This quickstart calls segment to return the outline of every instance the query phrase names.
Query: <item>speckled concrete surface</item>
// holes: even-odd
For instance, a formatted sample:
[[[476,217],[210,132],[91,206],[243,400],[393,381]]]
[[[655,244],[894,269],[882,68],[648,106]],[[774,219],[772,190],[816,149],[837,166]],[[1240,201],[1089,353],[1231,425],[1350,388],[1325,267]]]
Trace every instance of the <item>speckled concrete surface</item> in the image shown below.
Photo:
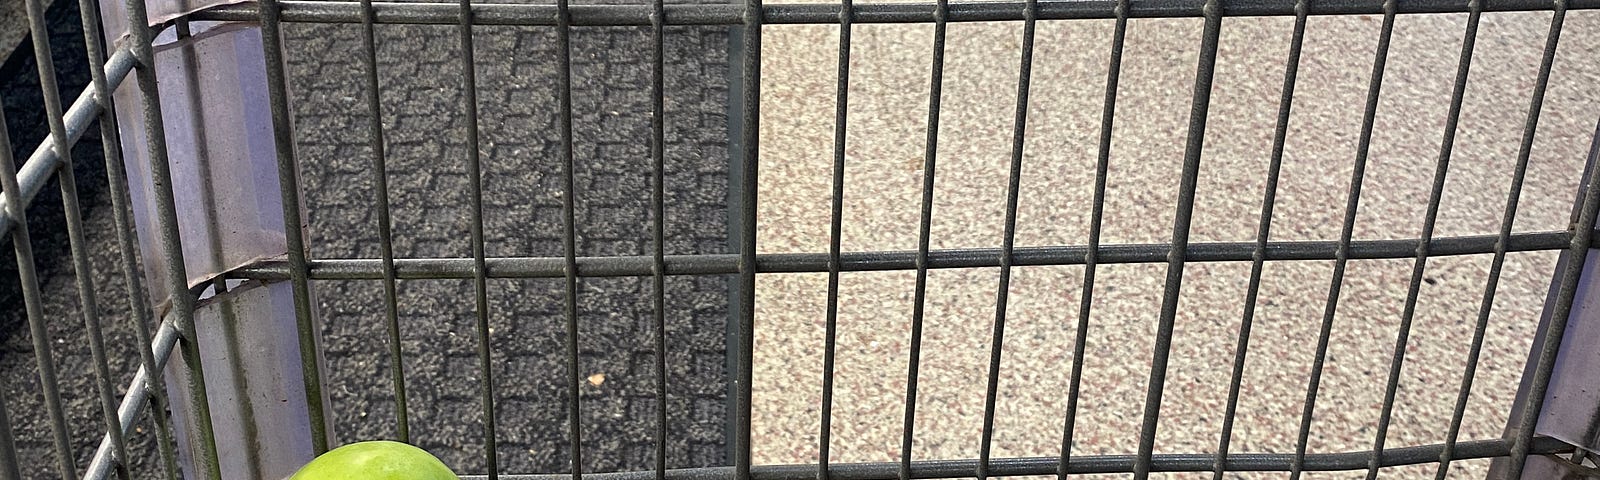
[[[932,27],[927,25],[860,25],[854,31],[843,238],[845,251],[916,248]],[[837,26],[775,26],[764,30],[760,243],[763,252],[827,252]],[[1096,142],[1111,28],[1110,20],[1039,23],[1016,245],[1081,245],[1087,241]],[[1001,243],[1021,23],[949,25],[932,240],[933,248],[996,247]],[[1106,201],[1104,242],[1166,242],[1170,237],[1202,20],[1134,20],[1129,24]],[[1274,240],[1337,239],[1381,17],[1314,18],[1309,23],[1272,233]],[[1397,21],[1355,233],[1357,239],[1417,237],[1438,152],[1466,15],[1404,16]],[[1251,241],[1255,233],[1292,18],[1232,18],[1224,20],[1191,241]],[[1484,14],[1436,234],[1493,234],[1498,227],[1550,13]],[[832,461],[889,461],[898,459],[914,273],[891,272],[842,275]],[[994,440],[995,456],[1058,455],[1083,268],[1026,267],[1014,270]],[[929,275],[914,459],[969,458],[978,454],[998,269],[938,270]],[[759,281],[755,383],[755,460],[760,463],[816,461],[827,276],[767,275]],[[1234,452],[1292,452],[1332,267],[1332,261],[1270,263],[1266,266],[1232,446]],[[1371,449],[1412,262],[1403,259],[1349,262],[1310,443],[1312,453]],[[1104,266],[1097,277],[1074,455],[1135,452],[1165,264]],[[1248,263],[1190,264],[1185,272],[1156,452],[1213,452],[1216,447],[1249,270]],[[1388,440],[1389,447],[1442,442],[1454,403],[1490,256],[1436,258],[1428,263]],[[1600,14],[1569,13],[1516,225],[1518,231],[1563,229],[1600,103]],[[1556,256],[1529,252],[1508,257],[1461,438],[1498,437],[1515,390]],[[1452,470],[1462,478],[1481,478],[1488,462],[1474,460]],[[1409,478],[1432,468],[1385,469],[1385,477]]]

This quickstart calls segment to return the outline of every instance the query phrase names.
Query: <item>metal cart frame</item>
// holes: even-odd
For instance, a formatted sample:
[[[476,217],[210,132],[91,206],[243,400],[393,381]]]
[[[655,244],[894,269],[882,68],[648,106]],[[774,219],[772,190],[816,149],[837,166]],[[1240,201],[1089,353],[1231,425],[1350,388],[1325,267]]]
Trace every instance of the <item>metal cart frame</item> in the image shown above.
[[[578,277],[624,276],[653,278],[658,426],[654,470],[586,475],[607,480],[883,480],[1103,473],[1199,472],[1274,471],[1368,470],[1368,479],[1389,465],[1436,464],[1441,479],[1456,459],[1495,458],[1491,478],[1568,478],[1594,474],[1600,439],[1600,256],[1591,255],[1600,200],[1600,134],[1590,152],[1569,226],[1563,231],[1515,232],[1512,226],[1566,12],[1600,8],[1600,0],[1115,0],[905,4],[765,5],[759,0],[723,5],[568,5],[535,5],[263,0],[247,3],[79,0],[93,85],[64,110],[50,61],[39,62],[51,136],[17,169],[0,127],[0,230],[15,248],[61,478],[126,476],[126,438],[139,416],[152,412],[166,473],[192,478],[276,478],[329,447],[330,418],[322,381],[312,287],[321,278],[383,281],[401,440],[407,437],[397,320],[396,279],[473,279],[487,478],[580,479]],[[381,110],[373,29],[379,22],[460,26],[468,145],[478,145],[473,25],[543,26],[557,31],[560,151],[564,176],[563,257],[489,257],[485,255],[480,153],[472,147],[465,159],[471,179],[471,256],[434,259],[395,258],[390,241],[382,123],[370,123],[381,258],[323,260],[307,256],[280,28],[283,22],[359,23],[363,28],[367,108]],[[1137,452],[1104,456],[1070,456],[1084,352],[1084,324],[1078,330],[1060,457],[990,458],[1010,273],[1018,265],[1083,265],[1086,270],[1079,321],[1088,323],[1098,264],[1166,263],[1167,273]],[[918,250],[843,252],[840,243],[851,25],[865,23],[933,23],[934,37]],[[575,248],[570,29],[575,26],[647,26],[653,34],[652,117],[653,255],[580,257]],[[1013,246],[1035,24],[1070,19],[1115,19],[1099,145],[1092,230],[1085,244],[1022,248]],[[841,27],[830,246],[827,253],[757,254],[761,31],[786,24],[836,24]],[[1023,22],[1024,28],[1003,244],[997,248],[936,250],[929,245],[946,24],[976,21]],[[1171,241],[1157,244],[1101,244],[1100,231],[1122,46],[1130,18],[1196,17],[1205,19]],[[1380,14],[1383,19],[1340,236],[1326,241],[1272,241],[1269,232],[1306,22],[1313,15]],[[1383,74],[1396,16],[1429,13],[1469,14],[1442,145],[1420,238],[1356,242],[1352,237]],[[1208,243],[1188,240],[1219,35],[1225,19],[1240,16],[1295,17],[1257,237],[1254,242]],[[663,248],[663,29],[670,25],[727,25],[734,29],[730,128],[735,254],[666,255]],[[1513,11],[1550,11],[1549,30],[1498,235],[1434,237],[1433,233],[1481,14]],[[487,278],[564,278],[568,401],[574,471],[569,474],[501,475],[497,470],[486,291]],[[893,463],[828,464],[838,288],[841,271],[914,270],[917,275],[901,460]],[[750,459],[755,278],[785,272],[826,272],[829,280],[819,465],[756,466]],[[912,461],[921,329],[929,269],[1000,267],[980,458]],[[1294,454],[1230,453],[1231,431],[1264,263],[1331,259],[1335,264]],[[1381,258],[1415,260],[1372,449],[1345,453],[1307,453],[1306,447],[1346,262]],[[667,470],[663,278],[675,275],[736,275],[732,295],[732,466]],[[1189,262],[1251,262],[1252,268],[1222,431],[1215,454],[1154,454],[1154,444],[1184,267]],[[1424,268],[1432,256],[1494,255],[1448,436],[1443,444],[1384,448]],[[35,261],[31,247],[25,208],[53,176],[61,188],[79,295],[107,430],[86,471],[73,463],[43,315]],[[1562,252],[1506,434],[1501,438],[1457,439],[1505,256],[1513,251]],[[97,315],[70,156],[72,144],[96,121],[100,125],[120,249],[142,364],[134,378],[112,378]],[[192,76],[183,79],[207,37],[230,41],[236,77],[258,95],[244,114],[217,122],[192,104],[207,86]],[[248,187],[270,194],[197,209],[172,184],[194,180],[196,168],[225,169],[262,164],[278,174],[250,179]],[[0,398],[0,479],[20,478],[6,410]],[[241,165],[185,165],[182,152],[198,148],[231,148]],[[50,59],[41,0],[26,0],[37,58]],[[270,132],[271,144],[236,135],[188,137],[172,133],[197,120],[225,133]],[[291,395],[275,403],[247,394],[216,396],[253,382],[268,382]],[[252,215],[278,219],[240,238],[222,232]],[[247,353],[227,345],[242,339],[258,343]],[[162,94],[175,81],[191,96]],[[116,384],[130,385],[119,401]]]

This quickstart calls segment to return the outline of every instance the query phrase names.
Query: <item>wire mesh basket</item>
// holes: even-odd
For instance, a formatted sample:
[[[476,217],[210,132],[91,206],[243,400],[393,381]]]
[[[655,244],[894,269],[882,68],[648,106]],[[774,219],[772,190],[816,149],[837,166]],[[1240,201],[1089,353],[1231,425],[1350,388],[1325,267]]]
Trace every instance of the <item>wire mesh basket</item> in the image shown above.
[[[555,5],[267,0],[248,2],[78,1],[92,83],[71,105],[63,105],[52,61],[39,61],[38,73],[49,137],[25,158],[12,159],[13,142],[1,136],[0,188],[4,193],[0,228],[15,251],[26,319],[54,458],[20,458],[10,419],[35,413],[0,408],[0,477],[129,478],[131,441],[155,442],[159,459],[141,464],[168,478],[280,478],[335,445],[314,287],[330,279],[380,283],[384,291],[383,321],[397,413],[394,438],[408,440],[406,374],[402,364],[400,279],[470,280],[480,417],[453,420],[481,425],[485,457],[470,473],[496,478],[856,480],[1127,474],[1143,480],[1155,472],[1229,473],[1355,471],[1374,479],[1385,467],[1428,464],[1444,479],[1455,460],[1494,459],[1490,478],[1579,478],[1597,475],[1594,452],[1600,445],[1599,318],[1592,314],[1593,234],[1600,200],[1597,135],[1580,176],[1570,221],[1563,230],[1521,231],[1513,228],[1563,25],[1569,11],[1600,9],[1599,0],[1127,0],[861,4],[729,4]],[[380,24],[438,25],[458,32],[466,151],[470,256],[403,258],[395,253],[386,172],[382,92],[375,29]],[[842,245],[852,43],[857,24],[916,24],[934,27],[916,250],[846,251]],[[479,97],[474,26],[553,28],[556,89],[553,157],[559,166],[561,256],[498,256],[487,250],[480,108],[506,99]],[[369,123],[345,133],[368,140],[379,255],[373,258],[312,258],[305,232],[305,198],[281,32],[286,23],[358,24],[365,98],[348,108],[372,111]],[[758,250],[762,99],[763,30],[803,24],[837,26],[839,38],[828,252],[765,254]],[[580,255],[576,199],[588,193],[576,179],[573,29],[639,27],[649,35],[649,171],[645,255]],[[1130,18],[1198,18],[1203,23],[1170,235],[1161,243],[1101,243],[1118,87]],[[1114,20],[1099,125],[1089,235],[1079,245],[1017,246],[1037,24],[1088,19]],[[1001,244],[984,248],[933,248],[932,233],[948,24],[1004,21],[1022,26]],[[1270,233],[1307,23],[1315,16],[1382,16],[1338,238],[1306,241],[1272,240]],[[1360,241],[1354,233],[1385,70],[1397,17],[1446,13],[1468,15],[1420,236]],[[1221,33],[1235,16],[1294,18],[1254,242],[1190,241]],[[1481,17],[1503,12],[1548,12],[1548,31],[1497,232],[1462,236],[1434,235]],[[732,33],[727,121],[730,253],[667,253],[665,37],[676,26],[727,26]],[[559,278],[570,473],[500,473],[489,281]],[[869,271],[915,271],[898,462],[831,463],[841,275]],[[652,358],[652,469],[585,473],[582,384],[590,381],[580,366],[580,280],[596,276],[646,279]],[[1012,271],[1031,266],[1081,266],[1084,273],[1071,359],[1059,368],[1070,384],[1061,423],[1038,426],[1062,434],[1059,456],[1009,457],[992,454]],[[751,453],[758,278],[789,273],[827,274],[826,316],[823,353],[815,464],[757,465]],[[998,272],[977,458],[912,459],[930,270],[996,268]],[[1293,261],[1332,261],[1333,271],[1319,328],[1292,453],[1237,452],[1231,439],[1265,265]],[[1408,260],[1413,263],[1370,450],[1333,453],[1307,451],[1326,361],[1348,262],[1368,259]],[[1098,265],[1166,265],[1145,395],[1134,450],[1111,455],[1073,454],[1082,382]],[[1229,365],[1214,365],[1231,379],[1216,448],[1191,454],[1156,451],[1186,265],[1199,261],[1250,264],[1243,314]],[[668,277],[728,277],[729,465],[668,469]],[[1385,445],[1429,258],[1492,255],[1471,337],[1459,339],[1465,363],[1447,435],[1437,444]],[[1459,438],[1507,254],[1560,252],[1548,295],[1539,325],[1505,433],[1495,438]],[[98,121],[113,214],[117,270],[127,289],[126,312],[103,314],[74,173],[73,146]],[[50,325],[38,267],[56,262],[72,265],[77,301],[96,385],[92,403],[62,399]],[[63,258],[35,258],[27,211],[52,177],[59,185],[70,252]],[[67,417],[98,402],[105,433],[89,457],[72,443]],[[53,59],[43,0],[25,1],[36,59]],[[128,317],[140,349],[112,352],[102,335],[102,317]],[[135,374],[118,376],[111,364],[136,355]],[[243,98],[209,95],[222,83]]]

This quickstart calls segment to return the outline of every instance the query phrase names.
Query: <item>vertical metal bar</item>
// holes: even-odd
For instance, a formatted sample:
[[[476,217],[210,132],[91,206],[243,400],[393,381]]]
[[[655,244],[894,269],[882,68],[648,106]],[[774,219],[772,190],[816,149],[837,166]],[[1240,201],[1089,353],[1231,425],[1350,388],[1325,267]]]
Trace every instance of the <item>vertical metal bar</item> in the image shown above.
[[[479,124],[472,25],[474,18],[470,0],[459,0],[460,18],[459,29],[462,60],[464,111],[466,118],[466,143],[471,218],[470,223],[470,246],[473,259],[473,284],[479,369],[483,379],[480,390],[480,398],[483,411],[485,459],[487,474],[490,480],[498,479],[494,394],[486,285],[486,274],[481,157],[479,142]]]
[[[1336,253],[1335,265],[1327,299],[1301,419],[1295,451],[1291,464],[1291,480],[1298,480],[1303,469],[1316,400],[1343,280],[1349,256],[1349,250],[1358,208],[1380,91],[1397,9],[1397,0],[1384,0],[1384,15],[1364,109],[1364,116],[1356,153],[1342,227]]]
[[[827,307],[826,317],[819,441],[818,480],[830,480],[831,435],[836,353],[840,273],[841,269],[842,217],[846,159],[849,77],[850,72],[852,23],[854,15],[854,0],[841,0],[839,15],[839,50],[837,64],[836,115],[835,121],[829,244]]]
[[[179,17],[173,23],[178,67],[171,72],[181,74],[179,97],[184,106],[174,108],[167,120],[181,124],[177,130],[190,136],[182,142],[184,149],[177,157],[180,179],[189,170],[198,181],[189,189],[198,192],[185,202],[183,190],[178,191],[180,205],[180,220],[190,217],[200,219],[204,229],[214,231],[222,224],[219,211],[224,206],[213,185],[215,175],[225,174],[227,167],[217,165],[223,158],[211,158],[212,144],[219,137],[205,117],[206,105],[210,100],[202,93],[200,41],[195,39],[188,18]],[[214,427],[219,434],[218,443],[220,466],[227,477],[260,478],[263,448],[235,448],[234,432],[249,438],[256,437],[261,429],[254,421],[228,422],[230,418],[250,419],[255,417],[256,407],[252,402],[227,402],[226,399],[244,397],[236,386],[244,383],[230,380],[246,377],[243,361],[239,361],[241,350],[237,335],[240,318],[232,300],[208,308],[196,305],[196,328],[201,343],[209,337],[223,340],[212,344],[218,346],[222,357],[229,360],[213,362],[212,372],[223,372],[208,377],[205,387],[211,393],[227,392],[211,397],[224,401],[212,405],[215,418],[222,421]],[[204,245],[191,252],[190,260],[200,257],[199,270],[204,272],[211,268],[226,265],[224,249],[230,246],[220,235],[202,234],[190,237],[202,241]],[[222,278],[211,278],[205,281],[217,297],[227,293],[226,283]],[[219,338],[209,332],[221,333]],[[180,233],[185,231],[180,223]]]
[[[162,369],[156,367],[156,360],[151,347],[151,335],[149,330],[152,314],[134,242],[135,236],[130,210],[129,182],[123,162],[123,154],[111,90],[105,77],[100,40],[99,4],[80,0],[80,10],[93,17],[85,17],[85,39],[90,51],[91,72],[96,95],[100,99],[103,109],[100,118],[102,145],[117,244],[120,253],[119,266],[124,280],[127,284],[127,297],[140,363],[145,373],[144,383],[130,386],[143,389],[149,394],[158,450],[167,479],[175,480],[179,474],[173,436],[167,413],[169,406],[162,378]]]
[[[1003,239],[999,261],[1000,267],[987,384],[979,462],[976,468],[976,478],[986,480],[990,475],[989,471],[999,379],[1002,359],[1004,334],[1011,276],[1020,185],[1023,163],[1037,11],[1037,0],[1026,0],[1024,7],[1024,22],[1020,58],[1007,193]]]
[[[177,480],[181,472],[177,462],[177,455],[169,415],[170,407],[163,381],[163,368],[158,368],[155,355],[151,348],[152,337],[149,327],[152,314],[147,303],[149,294],[143,284],[133,243],[135,235],[129,209],[128,181],[120,153],[113,155],[111,149],[107,149],[105,157],[116,226],[117,240],[121,254],[120,267],[128,287],[130,314],[139,361],[144,373],[143,381],[129,386],[144,390],[150,397],[151,418],[155,425],[156,443],[165,479]],[[109,129],[116,132],[115,121]]]
[[[1539,115],[1554,58],[1556,41],[1559,37],[1559,29],[1552,31],[1546,45],[1532,97],[1514,172],[1511,181],[1493,257],[1487,278],[1462,379],[1435,478],[1439,480],[1446,478],[1455,450],[1478,364],[1517,211],[1521,192],[1529,163]],[[1475,18],[1479,14],[1475,9],[1472,14]],[[1478,5],[1476,0],[1470,4]]]
[[[13,245],[20,249],[23,244],[16,233],[27,227],[25,219],[12,214],[13,210],[19,213],[25,212],[22,201],[20,189],[15,178],[15,165],[9,135],[9,131],[3,110],[0,110],[0,199],[6,200],[6,207],[0,210],[0,214],[16,221],[17,226],[13,233]],[[21,480],[14,441],[4,398],[0,395],[0,480]]]
[[[127,452],[118,417],[112,376],[107,358],[93,282],[93,270],[89,264],[87,246],[69,148],[60,148],[66,141],[60,109],[59,98],[49,98],[59,94],[52,84],[46,96],[46,108],[50,115],[52,138],[56,139],[57,149],[65,162],[57,174],[61,190],[80,311],[85,323],[103,418],[110,441],[114,471],[118,478],[128,479]],[[85,26],[87,59],[95,93],[100,98],[109,99],[109,90],[106,85],[103,66],[100,59],[103,55],[99,42],[97,12],[93,3],[86,0],[80,0],[80,17]],[[45,57],[38,57],[41,74],[52,65]],[[111,108],[108,101],[102,111],[101,121],[107,120]],[[102,139],[107,144],[114,139]],[[42,47],[36,42],[36,49]]]
[[[130,36],[130,48],[137,61],[135,73],[140,97],[156,207],[157,239],[163,253],[162,262],[170,298],[174,325],[179,334],[182,357],[189,374],[187,389],[189,396],[188,403],[195,426],[193,432],[199,445],[195,460],[197,467],[203,469],[203,477],[220,480],[221,474],[210,407],[204,381],[204,373],[194,321],[195,296],[189,290],[175,203],[152,41],[144,0],[125,0]],[[159,378],[152,369],[151,378]]]
[[[70,445],[57,382],[41,304],[41,296],[26,215],[26,209],[16,177],[16,168],[13,162],[4,114],[0,111],[0,147],[4,147],[4,153],[0,153],[0,193],[6,201],[6,215],[15,221],[11,234],[29,327],[47,412],[50,417],[56,452],[58,473],[66,480],[74,479],[73,454]],[[4,471],[15,471],[15,453],[9,425],[0,425],[6,428],[0,433],[0,456],[12,458],[0,474],[20,478],[19,474],[9,474]],[[42,9],[38,9],[40,18],[30,26],[36,29],[35,43],[42,37],[37,33],[43,29]],[[30,21],[35,20],[36,1],[29,1],[27,6]],[[42,66],[52,61],[48,55],[36,57]],[[55,85],[42,83],[48,91],[54,91]],[[0,421],[5,421],[4,412],[0,412]],[[72,167],[68,161],[65,166]]]
[[[919,374],[921,345],[925,311],[928,264],[935,181],[940,110],[944,64],[948,0],[937,0],[935,18],[926,139],[917,253],[915,263],[917,272],[914,290],[914,302],[907,374],[907,387],[904,405],[904,419],[899,468],[899,480],[911,480],[911,451],[913,445],[917,389]]]
[[[5,185],[11,217],[18,222],[11,230],[20,279],[23,285],[24,301],[41,384],[40,388],[45,400],[46,414],[50,419],[58,470],[63,479],[75,478],[74,454],[72,450],[50,346],[50,342],[40,300],[41,294],[22,202],[20,196],[10,194],[19,190],[16,185],[14,165],[8,164],[3,170],[9,185]]]
[[[751,425],[755,299],[757,236],[757,216],[759,181],[759,134],[763,0],[747,0],[743,12],[743,83],[741,146],[743,150],[741,174],[739,288],[738,350],[734,427],[734,480],[751,480]]]
[[[298,169],[295,156],[292,119],[288,103],[280,25],[281,8],[277,0],[262,0],[260,4],[262,37],[274,138],[282,203],[287,255],[289,263],[301,363],[314,455],[319,455],[329,449],[329,436],[323,404],[320,368],[317,358],[318,351],[316,326],[311,310],[305,247],[298,184]]]
[[[174,20],[173,29],[178,43],[179,71],[183,76],[181,97],[189,104],[184,109],[190,114],[177,117],[185,124],[180,130],[186,130],[193,138],[185,144],[191,149],[180,156],[193,158],[192,170],[200,180],[197,184],[198,197],[197,210],[183,213],[200,217],[207,226],[220,225],[219,214],[221,203],[212,182],[215,161],[210,154],[212,137],[204,117],[206,99],[201,90],[200,62],[189,20],[181,17]],[[237,430],[252,438],[259,430],[253,422],[243,422],[242,426],[222,424],[223,437],[219,441],[219,452],[231,452],[231,456],[244,460],[242,469],[234,470],[223,467],[230,477],[238,471],[249,477],[260,477],[260,449],[231,450],[227,436],[228,430]],[[235,336],[238,315],[231,301],[217,306],[211,318],[226,319],[217,324],[225,339],[221,344],[223,355],[228,358],[237,358],[240,349]],[[206,246],[198,252],[209,265],[223,265],[225,241],[218,235],[203,236]],[[211,389],[223,378],[244,378],[242,361],[222,362],[224,374],[210,377],[216,383],[208,383],[206,388]],[[240,418],[254,417],[254,406],[249,402],[240,402],[234,405]],[[211,285],[214,295],[220,296],[227,292],[225,279],[213,278],[204,282]],[[197,311],[197,322],[204,323],[208,312]],[[204,339],[206,331],[197,325],[197,330]],[[225,412],[217,416],[225,418],[233,412]]]
[[[52,434],[57,452],[58,468],[63,480],[76,476],[74,464],[75,459],[66,422],[41,305],[40,291],[25,218],[26,204],[22,202],[14,165],[8,162],[5,168],[7,204],[16,223],[13,236],[16,259],[23,283],[25,306],[47,410],[52,422]],[[90,273],[82,253],[81,218],[77,209],[71,145],[66,135],[44,10],[42,0],[25,0],[25,7],[31,35],[44,107],[54,149],[61,160],[62,168],[57,171],[66,212],[72,254],[81,300],[87,298],[92,302],[92,291],[83,284]],[[85,319],[93,319],[93,314],[85,310]]]
[[[112,93],[105,71],[106,56],[102,40],[99,3],[91,0],[78,0],[93,93],[102,107],[99,117],[100,132],[117,239],[120,255],[119,261],[123,277],[128,286],[130,317],[137,323],[136,348],[141,349],[141,361],[147,356],[149,345],[148,323],[150,314],[133,244],[132,224],[128,214],[128,190],[126,174],[121,163],[122,152]],[[91,327],[92,350],[97,349],[95,365],[100,381],[100,399],[112,448],[112,456],[119,479],[128,476],[126,444],[108,366],[105,359],[103,340],[96,321]],[[156,428],[156,440],[168,479],[176,477],[176,464],[171,435],[166,416],[158,413],[152,415]],[[164,389],[155,387],[160,381],[132,387],[151,390],[156,413],[167,409]],[[154,373],[153,360],[146,370]]]
[[[743,147],[744,89],[743,59],[747,48],[743,24],[728,27],[727,104],[725,110],[728,126],[727,138],[729,155],[727,177],[726,213],[727,252],[738,253],[743,244],[744,161],[745,151]],[[734,403],[740,398],[738,377],[734,374],[742,367],[741,329],[744,322],[740,319],[745,310],[740,303],[743,299],[743,282],[731,278],[727,283],[728,310],[723,332],[725,347],[725,409],[722,432],[724,463],[730,462],[737,454],[738,409]],[[748,0],[728,0],[733,6],[740,6]]]
[[[147,303],[148,293],[144,285],[134,245],[135,235],[129,209],[128,179],[123,167],[120,142],[115,140],[116,122],[112,119],[102,130],[102,138],[111,138],[110,145],[117,145],[105,149],[105,158],[118,245],[121,254],[120,265],[124,279],[128,285],[128,299],[136,346],[145,375],[142,383],[130,386],[145,390],[150,397],[151,418],[155,425],[156,442],[166,479],[176,480],[180,473],[170,420],[168,414],[170,406],[163,383],[163,369],[157,367],[155,357],[150,345],[152,337],[149,328],[152,313]]]
[[[15,445],[4,398],[0,398],[0,480],[21,480],[22,476],[18,470],[19,464],[16,456]],[[9,155],[10,146],[7,141],[3,119],[0,119],[0,147],[6,150],[5,157],[0,159],[5,161],[7,165],[11,165]]]
[[[1600,384],[1600,358],[1593,347],[1600,338],[1600,303],[1595,296],[1597,283],[1593,280],[1600,274],[1600,257],[1591,245],[1586,258],[1575,258],[1570,251],[1563,251],[1556,263],[1556,271],[1565,271],[1570,262],[1581,262],[1573,296],[1569,302],[1557,299],[1558,286],[1569,277],[1553,276],[1535,341],[1531,347],[1522,383],[1511,411],[1519,413],[1528,400],[1527,393],[1532,387],[1537,355],[1548,342],[1559,342],[1544,396],[1545,402],[1538,411],[1534,434],[1576,447],[1568,454],[1529,457],[1519,479],[1572,478],[1598,475],[1600,471],[1585,465],[1586,458],[1600,446],[1600,395],[1594,387]],[[1595,184],[1590,176],[1600,165],[1600,122],[1594,128],[1585,161],[1583,183],[1579,185],[1577,197],[1581,199]],[[1567,323],[1559,338],[1545,338],[1557,305],[1570,303]],[[1497,458],[1489,473],[1490,478],[1503,478],[1509,463],[1506,458]],[[1578,223],[1582,212],[1582,201],[1575,201],[1569,225]],[[1512,414],[1507,426],[1521,424],[1521,414]]]
[[[576,189],[573,146],[573,120],[571,58],[571,19],[568,0],[557,0],[556,26],[558,93],[558,124],[563,183],[563,223],[564,279],[567,361],[569,380],[568,411],[570,418],[571,473],[573,480],[581,480],[583,468],[581,434],[581,373],[579,369],[580,346],[578,340],[579,330],[577,308],[577,282],[575,206]]]
[[[1532,382],[1523,399],[1519,420],[1508,466],[1506,478],[1520,479],[1527,460],[1529,447],[1538,423],[1554,366],[1570,316],[1580,277],[1594,232],[1597,210],[1600,206],[1600,170],[1591,164],[1584,182],[1584,195],[1579,212],[1573,225],[1573,239],[1566,253],[1567,261],[1564,266],[1561,283],[1556,291],[1555,303],[1544,336],[1536,345],[1540,345],[1532,373]],[[1556,0],[1546,55],[1551,56],[1560,33],[1567,7],[1567,0]],[[1528,129],[1534,130],[1538,109],[1530,111]],[[1540,78],[1547,78],[1550,68],[1550,62],[1541,63]],[[1599,126],[1596,135],[1600,136]]]
[[[1086,251],[1084,275],[1076,327],[1062,444],[1057,473],[1058,480],[1066,480],[1076,424],[1077,407],[1081,394],[1081,386],[1092,307],[1092,302],[1103,221],[1106,190],[1122,56],[1128,20],[1129,0],[1117,0],[1114,12],[1116,17],[1108,63],[1107,76],[1101,120],[1088,247]]]
[[[392,237],[392,221],[387,181],[385,140],[382,122],[381,92],[379,88],[374,19],[375,15],[371,0],[361,0],[362,43],[368,108],[371,114],[369,126],[369,143],[373,153],[374,204],[376,209],[380,256],[382,261],[385,308],[385,326],[387,331],[391,363],[390,368],[395,398],[396,420],[396,440],[409,443],[409,422],[402,347],[398,322],[397,290]]]
[[[653,245],[652,273],[653,311],[655,326],[656,421],[655,468],[655,480],[665,480],[668,428],[666,330],[665,307],[665,188],[664,87],[665,65],[664,37],[665,19],[664,0],[653,0],[651,16],[652,71],[651,76],[651,154],[653,176],[651,198],[651,210],[654,220],[652,227]]]
[[[1368,463],[1367,480],[1376,480],[1381,464],[1388,428],[1392,419],[1395,397],[1399,386],[1406,350],[1419,296],[1445,184],[1469,73],[1481,9],[1481,0],[1469,0],[1469,13],[1442,141],[1421,232],[1416,249],[1416,256],[1398,331],[1373,446]]]
[[[1134,468],[1134,479],[1143,480],[1149,475],[1164,388],[1164,384],[1181,287],[1198,174],[1204,142],[1204,136],[1223,12],[1222,0],[1207,0],[1202,10],[1206,18],[1193,96],[1179,196],[1172,237],[1172,248],[1168,255],[1168,266],[1162,305],[1140,435],[1138,452]]]
[[[88,246],[84,233],[73,168],[62,168],[57,173],[61,187],[76,285],[79,295],[79,308],[83,318],[96,380],[97,391],[102,409],[103,420],[112,446],[112,457],[115,475],[122,479],[128,478],[127,452],[118,417],[112,376],[108,362],[93,281],[94,273],[88,259]],[[98,70],[92,65],[90,70]]]
[[[1308,14],[1308,0],[1297,0],[1295,6],[1295,19],[1286,68],[1263,199],[1255,247],[1252,253],[1252,265],[1232,369],[1228,398],[1223,417],[1223,424],[1213,468],[1213,480],[1222,480],[1224,476],[1248,349],[1264,265],[1287,134]]]
[[[1578,190],[1578,198],[1569,225],[1574,240],[1560,255],[1542,316],[1507,427],[1506,435],[1513,438],[1509,458],[1497,458],[1489,473],[1491,478],[1530,479],[1582,477],[1584,472],[1582,449],[1591,448],[1596,440],[1595,406],[1590,390],[1595,385],[1591,358],[1594,333],[1586,321],[1591,320],[1594,303],[1590,297],[1596,265],[1590,244],[1593,240],[1596,210],[1600,210],[1600,194],[1596,192],[1600,176],[1600,123],[1597,123]],[[1547,456],[1536,463],[1529,458],[1528,444],[1535,435],[1546,436],[1578,448],[1569,457]]]

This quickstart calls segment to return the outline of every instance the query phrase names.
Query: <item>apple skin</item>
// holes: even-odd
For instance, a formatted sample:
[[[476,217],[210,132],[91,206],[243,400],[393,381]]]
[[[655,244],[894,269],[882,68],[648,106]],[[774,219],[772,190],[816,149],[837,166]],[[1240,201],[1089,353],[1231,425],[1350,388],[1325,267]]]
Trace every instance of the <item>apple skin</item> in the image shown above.
[[[439,460],[425,450],[403,443],[391,441],[370,441],[350,444],[328,451],[304,466],[287,480],[459,480],[458,476]]]

